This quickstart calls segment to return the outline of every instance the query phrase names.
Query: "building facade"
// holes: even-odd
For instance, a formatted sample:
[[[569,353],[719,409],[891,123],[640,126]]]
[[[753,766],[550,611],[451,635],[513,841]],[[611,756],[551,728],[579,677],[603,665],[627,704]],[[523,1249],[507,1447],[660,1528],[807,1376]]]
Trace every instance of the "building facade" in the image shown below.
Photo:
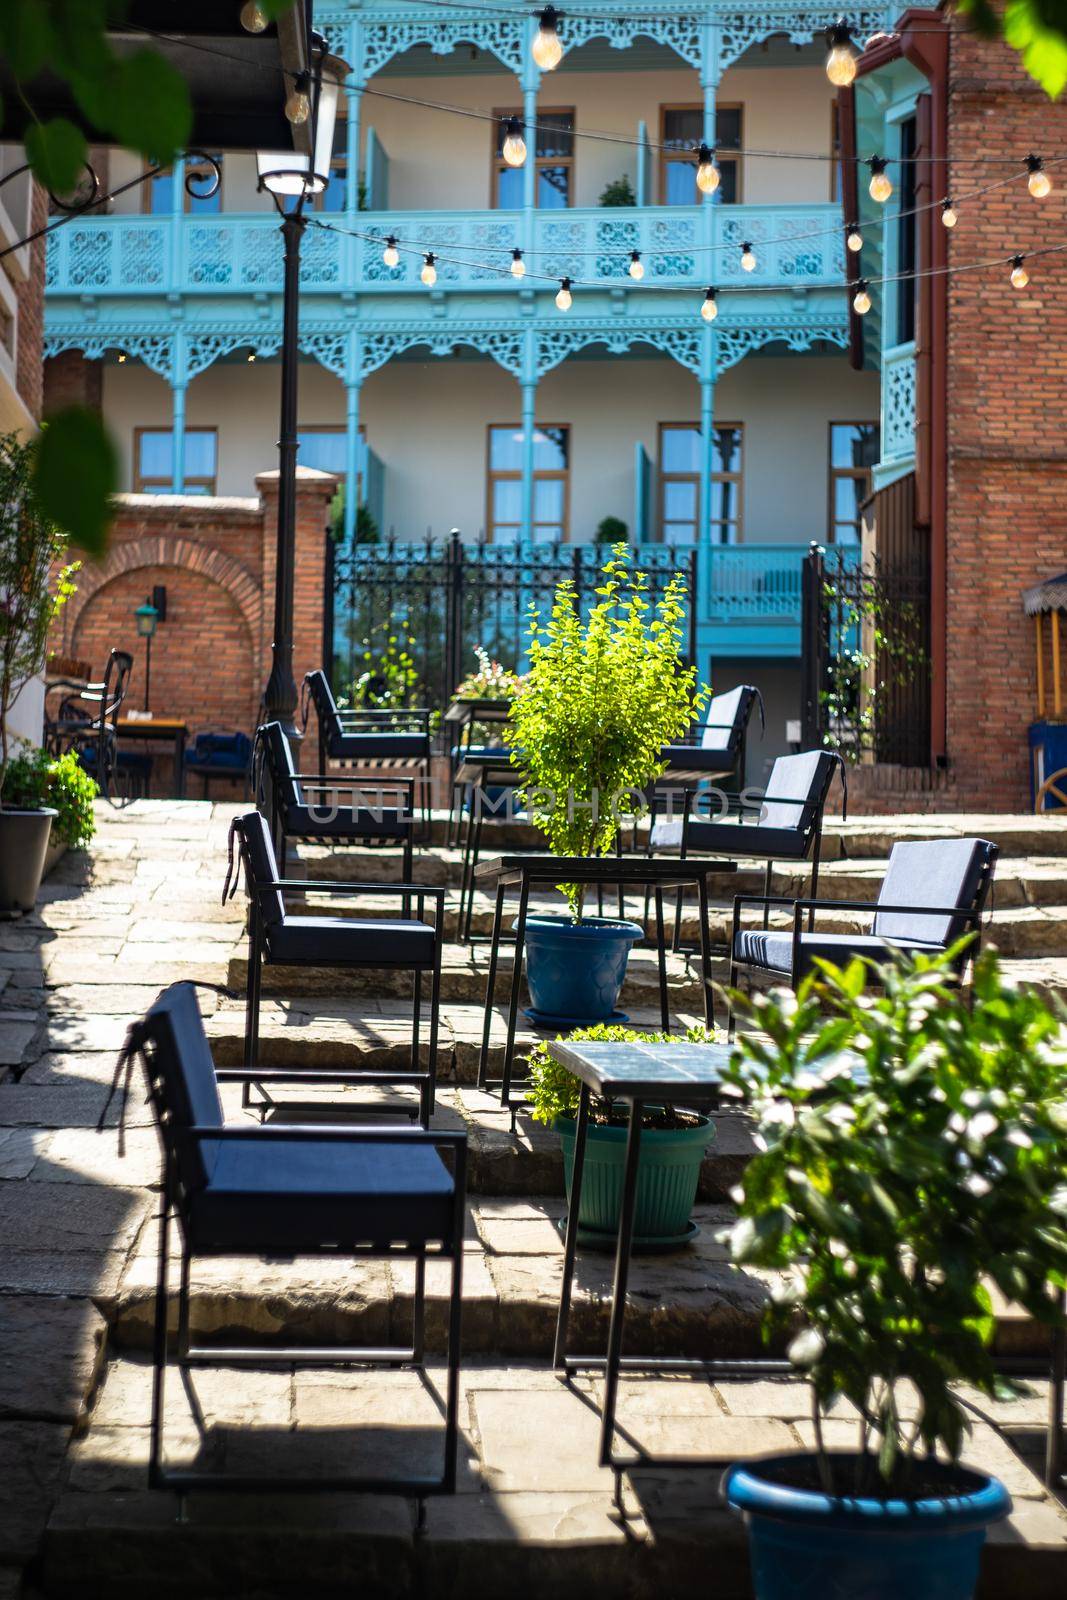
[[[365,3],[316,10],[316,23],[351,69],[330,186],[304,234],[301,311],[301,463],[336,473],[346,485],[343,537],[354,539],[359,502],[382,535],[443,538],[453,526],[492,544],[590,540],[623,522],[630,540],[700,547],[699,662],[718,688],[755,680],[768,695],[768,730],[758,761],[784,749],[799,711],[800,569],[809,541],[859,547],[861,505],[876,478],[913,454],[914,356],[902,355],[887,417],[877,365],[850,362],[837,97],[825,74],[825,31],[839,7],[716,0],[652,9],[591,0],[559,27],[565,55],[555,72],[540,72],[531,53],[536,17],[499,9]],[[254,157],[222,151],[222,190],[211,198],[186,194],[180,171],[127,190],[109,215],[81,219],[57,231],[49,250],[46,346],[51,394],[100,404],[121,450],[125,491],[246,497],[273,459],[277,429],[282,255],[276,215],[256,189]],[[710,196],[696,188],[695,145],[715,149],[720,184]],[[849,18],[860,40],[887,27],[895,13],[869,5]],[[528,151],[520,169],[502,155],[508,117],[520,119]],[[111,156],[113,187],[137,173],[129,158]],[[716,289],[716,319],[700,316],[708,287]],[[555,304],[562,279],[571,280],[571,309]],[[426,253],[435,255],[436,282],[421,281]],[[382,260],[389,237],[397,239],[398,265]],[[526,274],[511,275],[517,250]]]

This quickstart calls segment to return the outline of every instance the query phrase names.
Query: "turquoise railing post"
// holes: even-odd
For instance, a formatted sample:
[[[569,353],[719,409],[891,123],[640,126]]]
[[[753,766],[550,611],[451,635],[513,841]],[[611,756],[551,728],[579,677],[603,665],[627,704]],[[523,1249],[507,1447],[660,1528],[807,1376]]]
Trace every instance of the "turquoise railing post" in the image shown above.
[[[716,337],[713,327],[705,325],[702,332],[700,386],[700,468],[698,545],[710,554],[712,547],[712,479],[714,456],[714,395],[716,375]],[[702,583],[698,598],[698,610],[701,617],[709,615],[712,601],[711,579],[713,568],[708,558],[699,565],[698,574]]]
[[[172,491],[176,494],[184,493],[185,460],[186,392],[188,379],[186,337],[182,330],[175,334],[172,343],[171,370],[172,409]]]
[[[522,378],[520,382],[522,431],[520,537],[525,540],[533,541],[533,492],[537,382],[536,359],[536,337],[532,327],[524,330]]]

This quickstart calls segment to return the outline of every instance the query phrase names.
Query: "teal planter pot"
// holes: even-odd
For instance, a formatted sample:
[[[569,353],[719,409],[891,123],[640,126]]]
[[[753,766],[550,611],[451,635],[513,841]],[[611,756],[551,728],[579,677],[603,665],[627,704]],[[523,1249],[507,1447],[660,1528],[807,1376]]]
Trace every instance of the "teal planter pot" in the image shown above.
[[[701,1115],[696,1125],[679,1129],[641,1129],[633,1248],[637,1250],[663,1249],[687,1243],[698,1231],[691,1219],[704,1154],[715,1133],[709,1118]],[[588,1127],[579,1211],[579,1242],[584,1245],[614,1249],[618,1231],[628,1128],[589,1123]],[[561,1140],[568,1202],[571,1196],[576,1125],[573,1119],[559,1119],[554,1123]]]
[[[575,924],[567,915],[529,915],[525,935],[526,973],[531,1002],[530,1017],[545,1026],[568,1027],[623,1020],[615,1010],[625,973],[630,946],[643,936],[643,929],[633,922],[603,918],[585,918]]]
[[[975,1592],[986,1528],[1011,1512],[1011,1499],[999,1480],[968,1470],[923,1462],[923,1471],[944,1477],[943,1494],[918,1500],[833,1497],[811,1490],[794,1489],[776,1478],[776,1470],[806,1458],[794,1456],[733,1465],[722,1480],[726,1501],[744,1516],[749,1532],[754,1592],[758,1600],[902,1600],[971,1600]],[[848,1482],[855,1458],[841,1456],[842,1480]]]

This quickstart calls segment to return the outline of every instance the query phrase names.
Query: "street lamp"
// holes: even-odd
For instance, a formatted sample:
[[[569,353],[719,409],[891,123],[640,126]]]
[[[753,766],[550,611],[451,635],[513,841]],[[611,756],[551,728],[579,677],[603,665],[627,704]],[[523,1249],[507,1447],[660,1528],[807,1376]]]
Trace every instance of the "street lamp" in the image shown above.
[[[151,644],[156,631],[160,611],[149,600],[135,610],[137,634],[146,640],[146,657],[144,711],[149,711],[151,655]]]
[[[329,53],[325,40],[319,34],[312,34],[312,71],[307,75],[310,92],[311,152],[271,151],[257,153],[258,187],[270,193],[280,215],[284,252],[283,323],[279,449],[279,483],[275,603],[271,669],[263,697],[266,719],[280,721],[290,739],[300,738],[295,726],[297,698],[292,659],[297,440],[297,399],[300,249],[306,222],[304,211],[307,200],[324,191],[328,184],[342,80],[349,70],[347,64]]]

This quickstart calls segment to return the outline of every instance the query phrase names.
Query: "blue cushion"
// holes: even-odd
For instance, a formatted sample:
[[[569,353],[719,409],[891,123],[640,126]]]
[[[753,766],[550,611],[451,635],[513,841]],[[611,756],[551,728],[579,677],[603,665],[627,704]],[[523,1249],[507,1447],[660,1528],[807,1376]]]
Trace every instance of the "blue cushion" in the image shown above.
[[[724,776],[732,775],[735,764],[735,753],[725,747],[709,745],[672,745],[663,746],[661,759],[667,762],[667,777],[671,771],[696,771],[702,773],[713,773]]]
[[[386,1248],[393,1243],[452,1243],[454,1182],[437,1151],[430,1145],[323,1141],[291,1142],[265,1135],[252,1141],[220,1141],[205,1153],[211,1165],[211,1182],[192,1197],[188,1223],[190,1248],[199,1253],[226,1253],[280,1256],[351,1250],[358,1245]]]
[[[766,826],[761,823],[748,824],[726,821],[721,822],[703,821],[690,818],[687,834],[687,850],[691,853],[713,854],[734,857],[751,857],[763,860],[804,860],[813,836],[783,826]]]
[[[326,742],[327,754],[332,759],[367,760],[417,758],[428,756],[430,752],[430,740],[428,735],[415,732],[394,733],[374,731],[362,733],[327,732]]]
[[[798,955],[799,977],[811,969],[813,960],[817,957],[842,966],[856,956],[885,961],[893,950],[921,950],[932,953],[941,947],[917,941],[897,940],[890,941],[866,934],[802,932]],[[751,965],[785,974],[790,974],[792,961],[792,933],[788,930],[745,929],[738,932],[734,948],[735,959]]]
[[[268,951],[272,960],[281,964],[368,965],[432,966],[434,959],[436,938],[434,929],[428,924],[415,920],[287,915],[283,922],[267,930]]]
[[[154,1046],[153,1068],[162,1078],[164,1100],[172,1116],[164,1132],[165,1139],[176,1141],[180,1180],[187,1191],[199,1188],[209,1179],[213,1152],[203,1150],[199,1141],[183,1138],[183,1130],[193,1126],[222,1126],[224,1120],[213,1062],[192,983],[175,983],[158,998],[145,1018],[148,1035]]]
[[[880,904],[894,906],[924,906],[973,908],[986,861],[994,847],[984,840],[963,838],[894,843],[878,900]],[[961,936],[967,928],[960,918],[900,913],[881,913],[875,918],[873,931],[881,936],[918,940],[944,945]]]

